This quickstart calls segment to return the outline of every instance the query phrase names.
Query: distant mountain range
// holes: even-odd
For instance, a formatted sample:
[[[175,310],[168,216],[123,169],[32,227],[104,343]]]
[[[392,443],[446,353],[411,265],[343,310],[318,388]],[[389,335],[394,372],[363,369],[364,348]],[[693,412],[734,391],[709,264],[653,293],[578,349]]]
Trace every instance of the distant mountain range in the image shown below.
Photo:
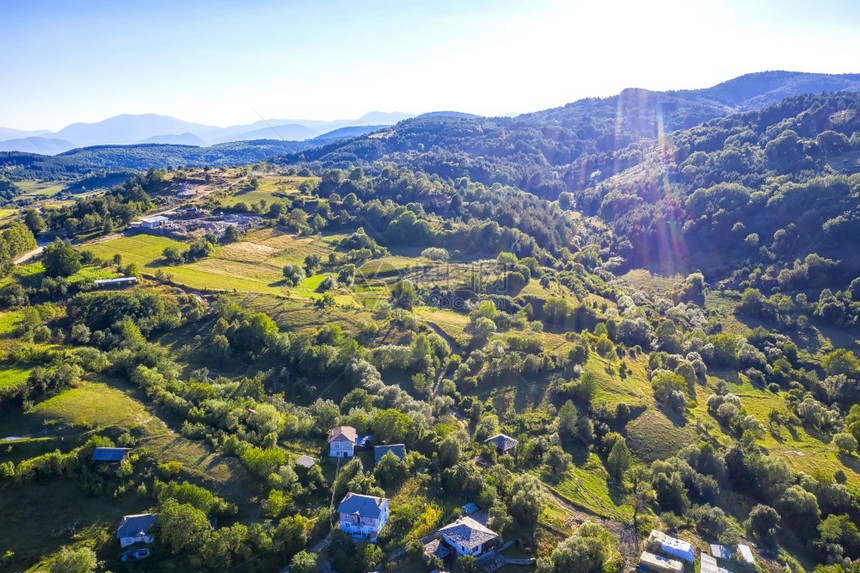
[[[564,106],[511,117],[484,117],[450,111],[434,112],[416,116],[375,112],[356,119],[336,121],[274,120],[224,128],[205,126],[159,115],[122,115],[94,124],[73,124],[54,134],[42,132],[38,134],[0,128],[0,157],[5,176],[14,180],[30,178],[76,178],[96,170],[119,171],[159,167],[240,165],[273,158],[288,163],[319,163],[326,167],[346,167],[388,157],[413,169],[452,179],[468,174],[473,181],[510,184],[546,197],[554,197],[564,190],[583,189],[635,163],[641,154],[633,144],[739,112],[759,110],[799,94],[844,91],[860,92],[860,74],[834,75],[776,71],[745,75],[706,89],[658,92],[633,88],[611,97],[582,99]],[[94,142],[114,142],[93,146]]]
[[[371,112],[359,118],[332,121],[276,119],[223,128],[184,121],[168,116],[153,114],[134,115],[130,114],[119,115],[96,123],[74,123],[54,133],[45,130],[33,131],[0,128],[0,151],[18,151],[54,155],[77,148],[106,145],[158,144],[208,146],[228,142],[267,139],[287,141],[305,141],[345,128],[364,128],[390,125],[413,116],[406,113]]]

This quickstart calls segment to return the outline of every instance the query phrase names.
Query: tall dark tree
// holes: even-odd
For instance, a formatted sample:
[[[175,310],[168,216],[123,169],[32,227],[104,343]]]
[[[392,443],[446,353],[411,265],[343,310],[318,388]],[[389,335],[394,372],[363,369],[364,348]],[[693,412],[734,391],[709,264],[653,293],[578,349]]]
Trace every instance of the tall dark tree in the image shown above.
[[[44,253],[43,262],[45,269],[47,275],[52,277],[69,276],[81,269],[80,253],[68,244],[57,239],[55,242],[45,248]]]

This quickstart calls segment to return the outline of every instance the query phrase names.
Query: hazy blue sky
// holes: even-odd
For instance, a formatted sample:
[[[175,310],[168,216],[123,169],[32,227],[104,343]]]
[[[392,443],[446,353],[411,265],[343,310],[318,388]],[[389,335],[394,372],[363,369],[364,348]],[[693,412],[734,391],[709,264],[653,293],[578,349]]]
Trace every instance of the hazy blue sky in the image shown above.
[[[706,87],[747,72],[779,69],[835,73],[860,72],[860,3],[855,0],[649,0],[625,1],[601,0],[431,0],[185,1],[71,1],[7,0],[0,8],[0,126],[28,129],[57,129],[76,121],[92,122],[122,113],[159,113],[221,126],[257,121],[255,110],[267,118],[335,119],[357,117],[371,110],[421,112],[445,109],[487,114],[531,111],[564,104],[583,97],[612,95],[625,87],[664,89]]]

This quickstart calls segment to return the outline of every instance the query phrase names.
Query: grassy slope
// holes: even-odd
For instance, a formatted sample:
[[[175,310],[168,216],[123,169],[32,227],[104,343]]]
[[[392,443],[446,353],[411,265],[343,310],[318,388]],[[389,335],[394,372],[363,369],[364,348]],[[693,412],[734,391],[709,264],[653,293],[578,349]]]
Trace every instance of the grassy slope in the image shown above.
[[[325,274],[311,275],[296,288],[287,288],[283,281],[282,268],[289,263],[302,265],[306,256],[316,254],[326,260],[329,254],[337,250],[336,242],[342,238],[343,234],[331,234],[309,237],[302,237],[266,227],[249,233],[240,242],[217,247],[211,256],[189,264],[166,265],[160,260],[165,247],[173,247],[183,251],[187,249],[187,244],[164,237],[142,234],[120,237],[110,240],[90,244],[86,247],[102,258],[110,260],[117,253],[122,255],[123,263],[135,263],[143,274],[152,275],[159,269],[171,277],[173,283],[204,290],[249,292],[276,295],[287,295],[305,300],[319,296],[317,289]],[[355,298],[343,293],[335,297],[340,304],[355,304]]]
[[[0,423],[0,435],[25,434],[34,437],[7,443],[0,452],[0,462],[10,459],[14,461],[56,449],[67,451],[85,441],[93,431],[114,428],[125,430],[136,428],[144,433],[137,451],[149,450],[161,461],[177,460],[184,465],[183,478],[202,484],[240,506],[240,519],[257,519],[260,508],[252,502],[253,495],[245,471],[237,460],[213,453],[204,444],[181,437],[153,411],[138,399],[136,389],[119,380],[84,382],[80,387],[66,390],[38,403],[28,412],[6,413]],[[15,547],[18,553],[36,558],[42,554],[53,552],[70,540],[52,538],[49,531],[78,520],[82,527],[106,531],[110,536],[123,514],[140,512],[152,507],[153,500],[130,493],[116,499],[83,495],[76,484],[58,477],[45,484],[30,484],[25,488],[18,488],[9,482],[0,489],[0,522],[6,524],[0,530],[0,547]]]

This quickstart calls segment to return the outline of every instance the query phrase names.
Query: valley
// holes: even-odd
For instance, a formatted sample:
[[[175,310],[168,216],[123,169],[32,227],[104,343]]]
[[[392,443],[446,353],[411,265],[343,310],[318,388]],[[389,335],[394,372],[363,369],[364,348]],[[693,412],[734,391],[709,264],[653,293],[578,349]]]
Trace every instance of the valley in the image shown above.
[[[385,134],[347,133],[344,139],[302,149],[282,142],[223,143],[223,155],[165,145],[92,147],[52,156],[0,152],[0,521],[0,570],[53,572],[73,554],[93,554],[110,571],[431,571],[476,571],[511,558],[499,571],[633,572],[648,544],[652,529],[689,543],[694,558],[680,570],[699,571],[715,544],[734,548],[719,564],[731,571],[850,573],[860,565],[860,184],[860,101],[854,77],[765,73],[690,92],[634,91],[508,119],[432,113],[385,127]],[[439,557],[438,547],[467,551],[445,534],[452,523],[480,539],[471,555]],[[127,545],[116,532],[123,518],[151,514],[156,522]],[[103,450],[120,454],[113,462],[94,459]],[[45,251],[15,265],[39,244]],[[148,550],[139,562],[126,547]],[[734,550],[750,547],[752,564]]]

